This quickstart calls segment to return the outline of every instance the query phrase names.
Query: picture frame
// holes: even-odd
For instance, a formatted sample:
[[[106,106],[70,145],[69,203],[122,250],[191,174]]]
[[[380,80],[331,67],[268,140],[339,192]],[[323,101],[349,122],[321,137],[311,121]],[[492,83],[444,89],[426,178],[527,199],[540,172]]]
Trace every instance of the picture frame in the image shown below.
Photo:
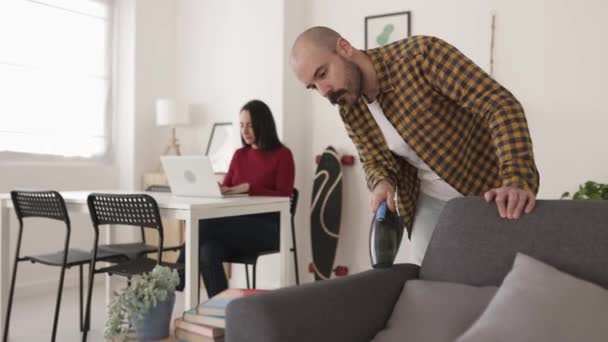
[[[236,149],[233,136],[233,124],[230,122],[221,122],[217,123],[214,123],[210,135],[205,154],[209,159],[215,173],[227,173],[232,157]]]
[[[411,11],[401,11],[403,12],[398,12],[376,15],[366,16],[364,20],[365,28],[365,49],[373,49],[411,36]]]

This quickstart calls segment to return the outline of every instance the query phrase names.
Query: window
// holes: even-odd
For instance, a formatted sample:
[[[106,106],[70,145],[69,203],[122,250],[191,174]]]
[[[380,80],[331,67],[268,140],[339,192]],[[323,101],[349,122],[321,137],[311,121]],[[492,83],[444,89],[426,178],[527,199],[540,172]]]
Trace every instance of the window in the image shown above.
[[[99,157],[105,155],[110,141],[110,119],[111,51],[110,47],[111,27],[111,0],[2,0],[0,7],[0,154],[8,152],[68,157]]]

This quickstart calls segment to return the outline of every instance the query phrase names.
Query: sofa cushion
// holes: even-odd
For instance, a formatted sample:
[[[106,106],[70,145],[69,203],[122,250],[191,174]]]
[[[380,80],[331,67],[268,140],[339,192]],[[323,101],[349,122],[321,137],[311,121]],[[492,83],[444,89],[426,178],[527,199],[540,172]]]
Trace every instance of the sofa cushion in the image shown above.
[[[454,283],[438,282],[418,280],[410,280],[405,283],[401,294],[394,307],[392,314],[387,323],[386,327],[376,335],[372,342],[414,341],[437,342],[452,342],[466,330],[481,314],[493,296],[496,291],[496,287],[476,287]]]
[[[564,273],[555,268],[523,254],[517,254],[514,265],[485,311],[466,333],[457,340],[457,342],[513,341],[524,342],[553,341],[553,342],[568,341],[604,342],[608,340],[608,290]]]

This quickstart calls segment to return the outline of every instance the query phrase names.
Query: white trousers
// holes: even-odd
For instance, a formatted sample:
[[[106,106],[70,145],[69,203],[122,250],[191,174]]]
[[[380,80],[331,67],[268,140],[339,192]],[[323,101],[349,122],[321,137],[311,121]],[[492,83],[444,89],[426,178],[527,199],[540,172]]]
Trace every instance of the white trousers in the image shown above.
[[[405,230],[400,247],[394,263],[411,263],[419,265],[421,264],[425,253],[438,220],[440,214],[447,202],[443,201],[420,192],[417,201],[414,223],[411,241],[408,241]]]

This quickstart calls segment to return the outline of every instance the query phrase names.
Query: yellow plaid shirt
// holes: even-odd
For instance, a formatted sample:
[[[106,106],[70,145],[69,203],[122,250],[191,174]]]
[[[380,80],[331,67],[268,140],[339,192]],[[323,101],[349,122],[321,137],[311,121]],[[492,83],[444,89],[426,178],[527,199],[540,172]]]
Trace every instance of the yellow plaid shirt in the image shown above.
[[[539,184],[539,175],[534,161],[532,144],[522,106],[508,90],[503,87],[454,47],[436,37],[417,36],[364,52],[371,58],[379,80],[380,92],[376,99],[390,122],[405,141],[431,169],[447,183],[464,195],[481,195],[488,190],[503,186],[511,186],[537,193]],[[410,235],[420,186],[416,168],[391,152],[378,125],[361,97],[355,104],[340,106],[340,114],[350,137],[357,148],[369,189],[373,189],[381,180],[386,180],[396,187],[397,197],[397,208]]]

